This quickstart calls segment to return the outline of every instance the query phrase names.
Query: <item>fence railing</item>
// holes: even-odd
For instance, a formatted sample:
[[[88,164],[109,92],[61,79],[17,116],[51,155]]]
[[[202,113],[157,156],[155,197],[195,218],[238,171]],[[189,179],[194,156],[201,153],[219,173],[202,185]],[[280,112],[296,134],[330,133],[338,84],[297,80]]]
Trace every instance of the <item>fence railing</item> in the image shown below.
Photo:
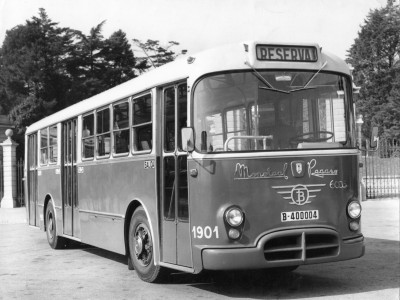
[[[362,158],[364,166],[362,169],[362,180],[366,187],[366,194],[367,198],[398,197],[400,196],[400,141],[396,139],[380,139],[378,147],[376,151],[363,151],[363,156]]]

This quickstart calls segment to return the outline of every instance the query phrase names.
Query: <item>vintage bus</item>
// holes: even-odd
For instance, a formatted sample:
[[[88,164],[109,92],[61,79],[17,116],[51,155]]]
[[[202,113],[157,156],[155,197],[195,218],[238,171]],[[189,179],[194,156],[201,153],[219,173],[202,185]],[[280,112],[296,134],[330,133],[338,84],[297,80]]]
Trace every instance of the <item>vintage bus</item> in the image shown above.
[[[351,74],[345,62],[326,52],[316,44],[279,44],[252,41],[213,49],[179,59],[49,116],[29,126],[26,131],[26,164],[25,171],[29,224],[45,231],[51,248],[63,248],[70,239],[126,255],[130,269],[134,268],[141,279],[150,282],[159,281],[168,269],[197,273],[203,270],[234,270],[279,268],[294,269],[301,265],[340,261],[361,257],[364,253],[364,239],[360,228],[361,202],[359,190],[359,151],[357,147]]]

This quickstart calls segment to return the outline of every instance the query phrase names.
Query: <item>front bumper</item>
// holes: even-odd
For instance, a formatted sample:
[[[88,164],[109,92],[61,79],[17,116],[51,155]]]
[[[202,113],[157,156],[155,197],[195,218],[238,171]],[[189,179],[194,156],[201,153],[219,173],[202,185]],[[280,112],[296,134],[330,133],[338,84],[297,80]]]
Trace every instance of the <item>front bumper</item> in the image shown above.
[[[361,235],[354,238],[345,240],[341,239],[336,231],[324,228],[308,228],[302,229],[288,230],[270,233],[262,237],[258,242],[256,247],[223,249],[219,248],[209,249],[203,249],[202,254],[203,268],[209,270],[226,270],[259,269],[289,266],[312,264],[346,260],[361,257],[365,253],[364,237]]]

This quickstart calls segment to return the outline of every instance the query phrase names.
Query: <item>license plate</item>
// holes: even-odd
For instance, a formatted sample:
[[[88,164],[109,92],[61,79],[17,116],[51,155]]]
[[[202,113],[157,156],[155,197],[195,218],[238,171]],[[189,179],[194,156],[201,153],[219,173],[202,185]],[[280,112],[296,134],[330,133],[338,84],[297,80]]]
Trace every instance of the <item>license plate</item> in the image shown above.
[[[319,219],[319,211],[317,210],[306,210],[308,211],[303,211],[285,212],[281,212],[281,221],[283,222],[296,221],[317,220]]]

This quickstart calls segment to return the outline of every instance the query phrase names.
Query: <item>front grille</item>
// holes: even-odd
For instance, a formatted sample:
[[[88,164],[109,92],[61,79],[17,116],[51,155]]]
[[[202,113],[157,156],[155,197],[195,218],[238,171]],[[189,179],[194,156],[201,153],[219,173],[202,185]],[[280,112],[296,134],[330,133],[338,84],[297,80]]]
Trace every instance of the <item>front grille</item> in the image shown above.
[[[266,242],[264,246],[264,256],[267,261],[283,261],[296,260],[303,261],[327,257],[337,256],[339,251],[339,243],[337,234],[331,230],[319,229],[308,229],[304,230],[286,231],[271,234],[271,237]]]

